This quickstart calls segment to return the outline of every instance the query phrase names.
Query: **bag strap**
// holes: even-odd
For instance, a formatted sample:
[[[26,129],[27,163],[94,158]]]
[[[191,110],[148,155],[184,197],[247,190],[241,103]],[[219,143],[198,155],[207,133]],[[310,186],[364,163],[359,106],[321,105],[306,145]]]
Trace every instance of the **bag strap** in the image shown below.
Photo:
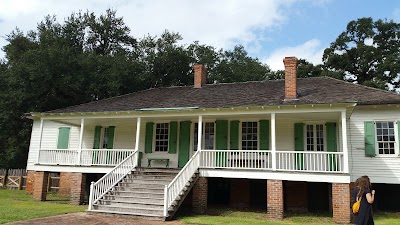
[[[357,197],[356,201],[361,201],[362,197],[363,196],[359,196],[361,192],[361,189],[360,189],[357,195]]]

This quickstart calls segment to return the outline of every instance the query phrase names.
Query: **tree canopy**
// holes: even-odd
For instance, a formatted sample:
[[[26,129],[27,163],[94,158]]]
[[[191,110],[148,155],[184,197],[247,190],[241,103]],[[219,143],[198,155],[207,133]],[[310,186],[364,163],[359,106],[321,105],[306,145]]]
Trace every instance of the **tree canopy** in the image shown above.
[[[340,34],[335,41],[331,43],[330,47],[325,49],[323,56],[324,65],[328,69],[340,73],[343,79],[352,82],[383,89],[386,88],[399,88],[398,75],[400,71],[400,24],[392,21],[382,20],[373,21],[373,18],[360,18],[349,22],[345,31]]]
[[[187,44],[181,44],[183,38],[180,34],[166,30],[159,36],[147,36],[140,38],[132,37],[130,28],[124,23],[123,18],[116,16],[116,11],[108,10],[102,15],[98,16],[90,12],[73,13],[62,22],[57,21],[56,16],[47,16],[37,25],[36,29],[25,33],[17,28],[7,36],[8,44],[4,47],[5,59],[0,59],[0,168],[21,168],[26,165],[32,121],[21,117],[26,112],[42,112],[156,87],[193,85],[193,64],[198,63],[205,65],[208,71],[207,83],[222,83],[284,79],[284,71],[271,71],[269,66],[250,56],[243,46],[236,46],[231,50],[216,49],[212,46],[201,44],[197,41]],[[378,20],[374,22],[371,18],[361,18],[348,24],[347,29],[324,52],[323,65],[314,65],[303,58],[298,61],[298,78],[329,76],[375,87],[384,88],[389,84],[395,88],[399,88],[399,24],[389,21]]]
[[[32,112],[45,111],[98,100],[150,88],[177,85],[193,85],[193,64],[202,62],[208,68],[209,74],[208,83],[219,82],[231,82],[267,79],[270,71],[268,66],[249,56],[242,46],[237,46],[231,51],[218,50],[211,46],[203,45],[196,42],[187,45],[179,44],[183,37],[179,34],[165,30],[160,36],[148,36],[138,39],[130,35],[130,28],[124,23],[123,18],[117,17],[115,11],[108,10],[102,15],[98,16],[90,12],[80,12],[72,14],[61,23],[57,20],[56,16],[47,16],[37,26],[36,30],[32,30],[25,33],[17,29],[10,33],[7,37],[8,44],[3,48],[6,58],[0,62],[0,167],[24,167],[26,163],[32,121],[20,117],[25,113]]]

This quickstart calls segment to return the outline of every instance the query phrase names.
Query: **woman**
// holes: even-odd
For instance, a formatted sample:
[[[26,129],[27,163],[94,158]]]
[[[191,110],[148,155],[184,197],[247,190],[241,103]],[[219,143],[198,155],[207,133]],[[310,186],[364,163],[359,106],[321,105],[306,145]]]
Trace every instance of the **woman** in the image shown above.
[[[374,201],[375,190],[370,191],[370,181],[368,177],[364,176],[360,178],[359,187],[359,191],[357,195],[357,200],[361,198],[361,202],[359,211],[355,218],[355,225],[374,225],[374,221],[372,215],[372,205]]]

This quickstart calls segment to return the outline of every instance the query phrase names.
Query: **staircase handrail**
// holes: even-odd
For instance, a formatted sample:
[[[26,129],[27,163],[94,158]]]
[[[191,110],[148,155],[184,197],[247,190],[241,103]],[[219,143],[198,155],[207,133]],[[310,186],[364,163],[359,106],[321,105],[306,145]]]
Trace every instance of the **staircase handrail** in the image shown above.
[[[168,209],[180,194],[180,193],[199,168],[200,164],[200,156],[199,156],[201,151],[197,151],[186,164],[170,183],[167,185],[165,185],[164,192],[164,216],[167,217],[168,215]]]
[[[92,182],[90,186],[89,207],[90,211],[95,203],[96,203],[108,192],[117,184],[128,174],[138,165],[138,158],[139,154],[138,150],[134,150],[131,154],[116,166],[108,173],[106,174],[96,182]]]

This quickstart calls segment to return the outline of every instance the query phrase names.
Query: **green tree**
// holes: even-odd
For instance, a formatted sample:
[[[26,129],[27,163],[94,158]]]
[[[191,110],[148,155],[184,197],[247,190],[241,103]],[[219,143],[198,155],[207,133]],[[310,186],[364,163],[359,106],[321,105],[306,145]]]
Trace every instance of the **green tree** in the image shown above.
[[[162,33],[160,37],[156,37],[148,36],[139,41],[138,46],[140,59],[145,65],[145,70],[141,75],[142,80],[145,88],[161,87],[170,86],[186,85],[193,83],[191,73],[192,70],[191,65],[191,58],[187,49],[182,45],[177,43],[182,40],[182,36],[178,33],[169,32],[167,30]]]
[[[251,81],[259,81],[268,79],[268,75],[271,73],[269,66],[260,62],[257,58],[253,58],[248,55],[247,51],[245,51],[244,47],[239,45],[235,47],[232,51],[226,51],[220,50],[217,64],[214,73],[210,75],[210,80],[223,83],[240,82]]]
[[[392,21],[380,20],[375,21],[371,18],[360,18],[360,19],[349,22],[345,31],[339,35],[335,41],[331,43],[330,47],[325,49],[323,57],[324,66],[329,70],[337,72],[341,74],[344,80],[378,88],[388,88],[391,84],[395,89],[399,87],[398,75],[400,71],[400,42],[399,37],[400,33],[400,24]]]

